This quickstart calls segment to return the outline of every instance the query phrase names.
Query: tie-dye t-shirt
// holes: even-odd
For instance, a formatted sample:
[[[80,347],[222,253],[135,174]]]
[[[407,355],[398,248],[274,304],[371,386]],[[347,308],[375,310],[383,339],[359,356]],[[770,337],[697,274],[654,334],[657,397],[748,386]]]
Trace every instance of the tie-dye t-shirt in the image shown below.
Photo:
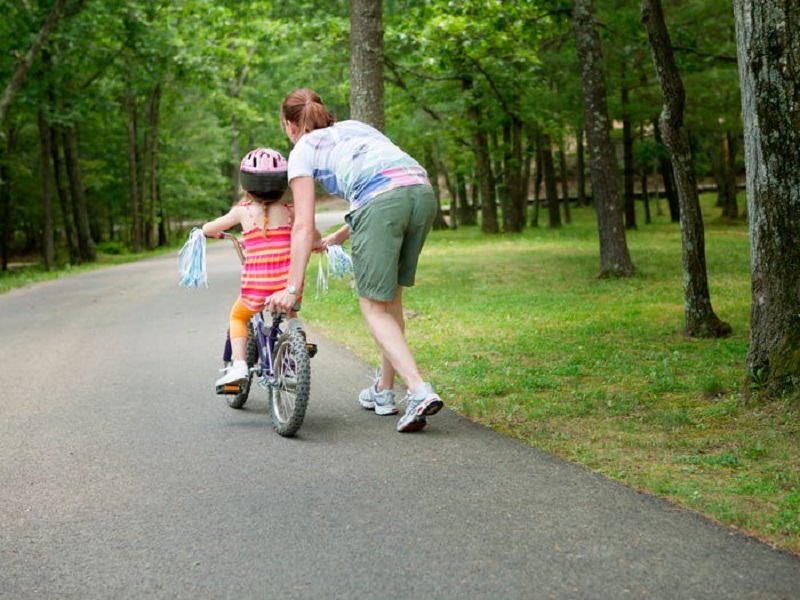
[[[348,200],[351,211],[359,208],[381,193],[394,188],[428,183],[427,173],[420,164],[394,144],[384,135],[375,128],[355,120],[337,122],[333,126],[316,130],[301,137],[289,155],[288,164],[288,177],[290,181],[296,177],[314,177],[329,193]]]

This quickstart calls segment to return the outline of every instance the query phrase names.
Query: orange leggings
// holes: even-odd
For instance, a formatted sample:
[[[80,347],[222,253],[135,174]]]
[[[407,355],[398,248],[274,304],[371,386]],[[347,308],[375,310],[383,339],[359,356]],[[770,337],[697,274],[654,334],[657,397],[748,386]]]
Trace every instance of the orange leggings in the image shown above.
[[[230,315],[230,338],[243,337],[247,338],[247,324],[249,320],[257,311],[253,311],[243,304],[240,296],[233,305]]]

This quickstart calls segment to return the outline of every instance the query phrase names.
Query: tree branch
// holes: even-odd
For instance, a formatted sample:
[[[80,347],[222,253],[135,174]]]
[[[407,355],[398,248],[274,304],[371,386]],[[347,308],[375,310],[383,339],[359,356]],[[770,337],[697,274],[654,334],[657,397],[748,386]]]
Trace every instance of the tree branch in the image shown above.
[[[56,0],[55,4],[32,46],[19,65],[14,75],[0,98],[0,125],[2,125],[8,108],[17,92],[21,86],[24,79],[49,34],[57,22],[66,0]]]

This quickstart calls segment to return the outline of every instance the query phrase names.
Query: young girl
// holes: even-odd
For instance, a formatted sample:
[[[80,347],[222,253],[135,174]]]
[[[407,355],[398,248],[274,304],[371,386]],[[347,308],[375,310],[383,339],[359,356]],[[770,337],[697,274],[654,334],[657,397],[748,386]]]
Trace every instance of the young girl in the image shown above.
[[[230,315],[230,333],[233,364],[221,378],[216,381],[216,386],[233,384],[246,380],[249,374],[246,359],[247,324],[251,316],[263,309],[269,296],[275,292],[286,288],[291,252],[292,210],[288,204],[280,202],[288,186],[286,159],[276,150],[259,148],[248,153],[240,164],[240,184],[244,194],[241,200],[225,215],[203,225],[202,229],[205,237],[217,237],[224,231],[237,225],[241,225],[246,256],[242,269],[240,295],[234,303]],[[320,233],[316,232],[314,246],[318,248],[320,244]],[[293,288],[297,301],[299,301],[299,290]]]
[[[290,269],[286,290],[276,293],[268,302],[273,309],[285,309],[293,304],[296,286],[301,286],[312,248],[314,217],[314,185],[316,180],[329,192],[349,201],[348,225],[325,239],[323,245],[336,244],[350,236],[354,274],[362,314],[374,339],[383,353],[381,373],[374,385],[360,392],[358,399],[360,405],[381,415],[397,414],[393,390],[395,373],[400,375],[407,387],[406,410],[396,426],[399,432],[418,431],[426,426],[426,418],[438,412],[444,404],[430,384],[423,380],[405,337],[402,298],[403,288],[414,284],[418,258],[436,213],[436,201],[425,171],[420,164],[373,127],[354,120],[336,122],[316,92],[301,88],[289,94],[281,107],[281,122],[294,147],[289,156],[289,174],[296,211]]]

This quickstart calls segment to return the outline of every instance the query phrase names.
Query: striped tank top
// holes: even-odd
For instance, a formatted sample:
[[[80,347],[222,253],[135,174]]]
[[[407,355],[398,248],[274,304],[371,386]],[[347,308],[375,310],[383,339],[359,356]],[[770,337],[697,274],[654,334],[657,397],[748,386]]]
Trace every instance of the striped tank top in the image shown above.
[[[277,291],[284,289],[287,284],[291,250],[291,224],[279,227],[263,229],[256,227],[243,234],[243,241],[247,256],[242,268],[241,289],[241,300],[250,310],[259,311],[263,309],[267,298]]]

